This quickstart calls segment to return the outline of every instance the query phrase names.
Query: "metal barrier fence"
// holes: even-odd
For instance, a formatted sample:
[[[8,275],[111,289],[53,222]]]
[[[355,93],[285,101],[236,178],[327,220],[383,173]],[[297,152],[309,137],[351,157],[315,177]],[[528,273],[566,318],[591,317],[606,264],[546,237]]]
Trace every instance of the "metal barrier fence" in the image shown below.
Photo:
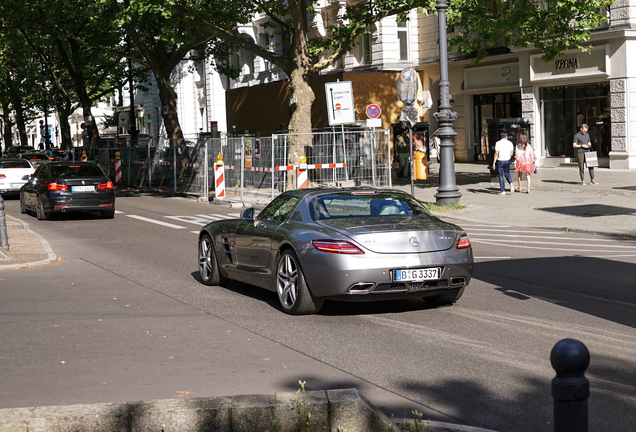
[[[307,158],[307,187],[328,186],[354,186],[391,187],[391,160],[388,130],[361,130],[360,131],[326,132],[307,134],[279,134],[268,137],[232,137],[212,138],[203,135],[192,139],[174,140],[164,139],[138,138],[132,143],[129,137],[118,140],[102,140],[99,146],[89,146],[85,149],[90,160],[95,160],[114,182],[122,186],[187,194],[203,197],[214,196],[214,170],[219,154],[223,161],[226,197],[251,202],[268,201],[287,189],[297,188],[296,177],[298,166],[289,165],[290,153],[301,146]]]

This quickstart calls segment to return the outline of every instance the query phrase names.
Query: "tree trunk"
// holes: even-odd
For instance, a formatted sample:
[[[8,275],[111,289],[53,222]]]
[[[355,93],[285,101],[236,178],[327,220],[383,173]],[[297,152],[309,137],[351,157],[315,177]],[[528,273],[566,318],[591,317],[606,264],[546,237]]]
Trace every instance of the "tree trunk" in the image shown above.
[[[2,121],[4,127],[2,131],[2,140],[4,143],[4,151],[13,144],[12,129],[13,123],[10,119],[8,113],[11,113],[10,104],[6,101],[2,99],[2,110],[3,116],[2,114],[3,123]]]
[[[61,143],[60,148],[62,149],[71,148],[72,144],[71,129],[69,121],[69,118],[71,114],[71,106],[70,102],[64,103],[56,99],[56,108],[58,116],[58,119],[61,131]]]

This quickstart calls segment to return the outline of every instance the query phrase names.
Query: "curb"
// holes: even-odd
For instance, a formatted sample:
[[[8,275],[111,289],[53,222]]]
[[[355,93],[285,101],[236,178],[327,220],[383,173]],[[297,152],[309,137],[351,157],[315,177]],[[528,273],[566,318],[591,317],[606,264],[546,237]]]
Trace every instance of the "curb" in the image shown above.
[[[229,432],[246,432],[272,430],[300,430],[310,410],[309,421],[316,432],[360,431],[373,432],[397,431],[400,425],[396,424],[392,427],[389,419],[353,389],[342,389],[265,395],[243,395],[227,397],[170,399],[120,403],[109,403],[0,409],[0,431],[24,431],[35,430],[44,432],[62,430],[106,430],[114,432],[168,431],[177,430],[181,432],[218,431]],[[436,422],[427,422],[426,430],[434,432],[495,432],[480,428]]]
[[[25,268],[32,268],[50,264],[58,261],[58,257],[54,252],[47,241],[41,236],[29,228],[29,224],[12,216],[6,215],[6,217],[11,219],[11,224],[16,225],[21,225],[15,229],[23,229],[39,241],[44,251],[48,256],[46,259],[34,262],[15,264],[0,265],[0,271],[9,270],[13,270]]]

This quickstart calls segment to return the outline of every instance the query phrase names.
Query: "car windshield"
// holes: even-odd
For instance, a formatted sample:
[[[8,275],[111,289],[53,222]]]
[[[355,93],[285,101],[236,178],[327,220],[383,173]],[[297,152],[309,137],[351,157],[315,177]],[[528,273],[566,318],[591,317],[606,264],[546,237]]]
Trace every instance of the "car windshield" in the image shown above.
[[[99,167],[95,165],[89,165],[83,164],[81,165],[70,165],[52,166],[51,171],[52,177],[59,178],[68,178],[91,177],[104,177],[103,173]]]
[[[381,192],[355,193],[343,192],[321,195],[313,198],[310,204],[311,215],[314,220],[321,220],[350,217],[377,217],[430,215],[417,200],[408,195],[392,192]]]
[[[28,161],[24,160],[11,161],[5,160],[0,160],[0,169],[5,168],[31,168],[31,166]]]

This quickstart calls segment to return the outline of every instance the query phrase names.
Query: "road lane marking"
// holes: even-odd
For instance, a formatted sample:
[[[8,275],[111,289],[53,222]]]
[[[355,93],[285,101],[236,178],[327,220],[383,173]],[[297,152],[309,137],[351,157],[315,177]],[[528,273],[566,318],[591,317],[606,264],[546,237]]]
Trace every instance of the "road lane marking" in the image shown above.
[[[206,214],[198,214],[194,215],[186,215],[164,216],[164,217],[186,223],[190,223],[201,226],[206,225],[211,222],[221,220],[233,219],[234,217],[231,215],[215,214],[204,215]]]
[[[185,227],[161,221],[148,218],[136,215],[125,215],[128,217],[143,221],[152,223],[172,228],[177,229],[185,229]]]

